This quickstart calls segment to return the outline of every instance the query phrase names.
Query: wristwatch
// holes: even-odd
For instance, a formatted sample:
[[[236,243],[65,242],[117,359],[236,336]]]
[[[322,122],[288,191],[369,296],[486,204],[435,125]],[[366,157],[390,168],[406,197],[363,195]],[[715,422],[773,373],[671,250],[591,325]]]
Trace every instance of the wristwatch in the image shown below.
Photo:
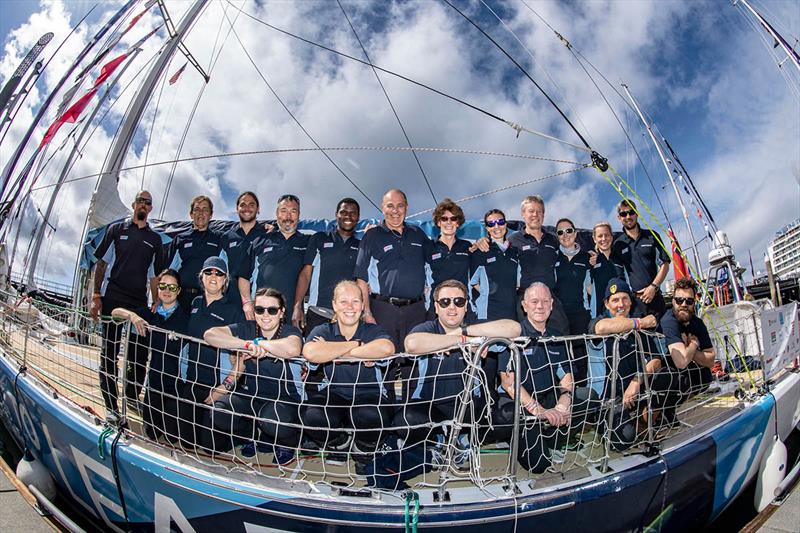
[[[469,336],[469,334],[467,332],[468,325],[462,325],[461,328],[461,332],[463,336]]]
[[[223,382],[222,384],[226,391],[230,392],[231,391],[235,388],[236,383],[235,381],[228,378],[226,378]]]

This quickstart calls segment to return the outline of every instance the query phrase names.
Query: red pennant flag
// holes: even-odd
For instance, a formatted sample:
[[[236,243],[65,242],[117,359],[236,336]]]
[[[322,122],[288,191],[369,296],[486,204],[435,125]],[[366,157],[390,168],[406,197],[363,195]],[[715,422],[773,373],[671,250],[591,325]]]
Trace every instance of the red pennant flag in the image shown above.
[[[40,148],[49,143],[63,124],[68,123],[74,123],[87,106],[97,90],[96,86],[90,90],[76,102],[61,116],[49,127],[40,145]]]
[[[171,78],[169,80],[169,84],[172,85],[176,83],[186,67],[188,63],[187,61],[179,70],[175,72]]]
[[[673,267],[676,281],[677,280],[690,277],[688,269],[683,255],[682,254],[678,243],[671,228],[667,228],[668,235],[671,241],[672,259]]]
[[[100,73],[98,77],[94,83],[94,88],[98,87],[110,77],[116,69],[127,57],[127,53],[125,53],[112,60],[104,65],[101,69]]]

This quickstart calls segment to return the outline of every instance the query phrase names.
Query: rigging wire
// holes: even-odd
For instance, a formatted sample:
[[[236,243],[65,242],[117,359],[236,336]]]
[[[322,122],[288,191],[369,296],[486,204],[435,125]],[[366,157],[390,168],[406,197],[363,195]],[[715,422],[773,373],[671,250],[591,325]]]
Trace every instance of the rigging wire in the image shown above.
[[[313,152],[324,150],[328,152],[339,151],[394,151],[398,152],[411,151],[412,148],[405,146],[394,147],[386,146],[361,146],[359,147],[323,147],[319,149],[314,147],[298,148],[287,148],[256,150],[210,154],[167,160],[151,163],[135,165],[121,168],[120,172],[172,164],[218,158],[270,154]],[[526,154],[516,154],[500,152],[452,148],[420,147],[413,147],[418,152],[445,153],[492,156],[551,162],[575,165],[582,165],[580,162],[558,159]],[[102,176],[102,172],[89,174],[67,180],[63,183],[69,183]],[[54,183],[33,188],[32,190],[39,190],[54,187]]]
[[[373,65],[372,71],[392,111],[399,126],[408,145],[412,150],[411,152],[415,160],[424,180],[433,200],[435,205],[437,201],[431,185],[417,154],[413,149],[413,145],[399,116],[396,109],[391,100],[386,89]],[[336,0],[355,37],[361,48],[367,61],[372,65],[372,61],[352,22],[344,8],[340,0]]]
[[[545,97],[558,112],[578,137],[587,149],[591,149],[591,147],[583,136],[567,116],[555,102],[547,93],[531,76],[500,44],[463,12],[455,6],[448,0],[441,0],[446,4],[452,8],[495,45],[536,87]]]
[[[521,127],[516,124],[480,107],[428,85],[393,71],[368,62],[298,35],[273,25],[237,7],[232,6],[247,17],[260,24],[275,31],[310,45],[347,59],[375,69],[425,89],[476,111],[505,124],[516,130],[518,135],[522,131],[543,137],[587,152],[591,152],[591,148],[580,146],[558,138],[547,135],[537,131]]]
[[[161,80],[160,88],[156,100],[155,105],[146,143],[144,158],[145,164],[148,161],[151,141],[155,124],[155,119],[158,113],[167,78],[163,77]],[[144,190],[145,186],[146,168],[142,169],[141,184],[140,190]]]

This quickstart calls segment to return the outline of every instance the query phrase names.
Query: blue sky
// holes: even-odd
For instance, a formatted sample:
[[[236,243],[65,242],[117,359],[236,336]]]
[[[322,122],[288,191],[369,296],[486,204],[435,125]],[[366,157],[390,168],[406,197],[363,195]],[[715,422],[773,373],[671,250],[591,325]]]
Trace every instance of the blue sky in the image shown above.
[[[679,154],[723,230],[727,231],[743,265],[751,249],[757,266],[773,233],[800,213],[800,107],[766,48],[738,10],[725,1],[701,2],[631,0],[579,2],[511,1],[457,3],[533,75],[588,139],[637,190],[665,224],[644,172],[605,102],[573,57],[528,7],[538,12],[617,87],[624,81]],[[290,110],[322,147],[402,147],[407,145],[372,70],[272,32],[246,15],[250,15],[360,58],[362,52],[336,3],[308,1],[211,3],[186,42],[207,69],[220,54],[186,137],[181,157],[202,156],[221,152],[309,147],[311,143],[264,84],[263,74]],[[390,2],[342,2],[373,61],[527,127],[576,143],[578,138],[538,92],[491,43],[446,5],[434,1]],[[235,192],[248,187],[260,193],[265,218],[278,194],[292,192],[302,196],[304,217],[328,217],[339,196],[359,197],[364,217],[378,215],[318,152],[209,159],[177,164],[168,199],[164,195],[170,165],[122,172],[119,188],[124,204],[142,184],[153,191],[158,210],[164,205],[166,218],[185,218],[189,198],[201,191],[214,197],[217,218],[232,218]],[[458,104],[381,73],[381,79],[414,146],[536,155],[584,163],[586,154],[524,133],[518,140],[511,129]],[[591,169],[463,203],[468,217],[479,218],[489,207],[500,207],[516,217],[521,196],[541,193],[548,201],[547,224],[567,215],[584,228],[612,216],[617,194]],[[447,196],[457,199],[567,169],[565,164],[496,156],[422,152],[418,155],[438,199]],[[203,84],[190,66],[175,86],[166,85],[152,100],[125,165],[174,160],[186,122]],[[0,2],[0,34],[4,35],[0,82],[13,70],[29,44],[47,30],[57,34],[43,56],[48,57],[92,2],[41,2],[15,0]],[[400,185],[409,192],[412,213],[434,206],[415,160],[405,152],[350,150],[329,155],[377,204],[384,188]],[[65,259],[47,261],[53,276],[67,277],[83,222],[81,215],[95,182],[84,178],[62,189],[54,221],[60,229],[49,243],[49,254]],[[117,3],[103,3],[50,67],[0,149],[0,165],[4,163],[42,96]],[[674,198],[665,188],[665,174],[634,115],[611,89],[595,78],[636,144],[681,241],[687,240]],[[132,91],[115,90],[116,105],[69,175],[74,179],[97,172]],[[800,34],[800,3],[788,1],[754,2],[790,40]],[[159,22],[156,7],[119,46],[119,53]],[[146,43],[139,66],[156,52],[164,33]],[[40,184],[53,183],[59,152],[41,174]],[[167,2],[176,22],[189,3]],[[130,85],[138,66],[128,71],[118,87]],[[33,194],[37,206],[46,202],[47,188]],[[244,54],[237,36],[256,62],[260,75]],[[39,139],[53,117],[49,113],[34,139]],[[167,71],[174,72],[185,60],[176,57]],[[56,145],[68,135],[60,132]]]

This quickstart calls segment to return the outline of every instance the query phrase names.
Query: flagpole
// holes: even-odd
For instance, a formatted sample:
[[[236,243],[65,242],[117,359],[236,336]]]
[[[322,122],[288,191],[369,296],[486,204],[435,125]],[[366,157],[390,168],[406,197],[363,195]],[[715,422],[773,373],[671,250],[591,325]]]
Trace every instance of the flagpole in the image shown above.
[[[647,130],[652,141],[655,146],[676,196],[678,202],[681,209],[683,218],[687,227],[692,245],[693,255],[698,273],[702,271],[702,265],[697,250],[697,246],[686,208],[682,199],[663,150],[652,130],[650,125],[642,114],[637,102],[629,90],[627,84],[622,84],[626,94],[631,102],[634,109]]]

